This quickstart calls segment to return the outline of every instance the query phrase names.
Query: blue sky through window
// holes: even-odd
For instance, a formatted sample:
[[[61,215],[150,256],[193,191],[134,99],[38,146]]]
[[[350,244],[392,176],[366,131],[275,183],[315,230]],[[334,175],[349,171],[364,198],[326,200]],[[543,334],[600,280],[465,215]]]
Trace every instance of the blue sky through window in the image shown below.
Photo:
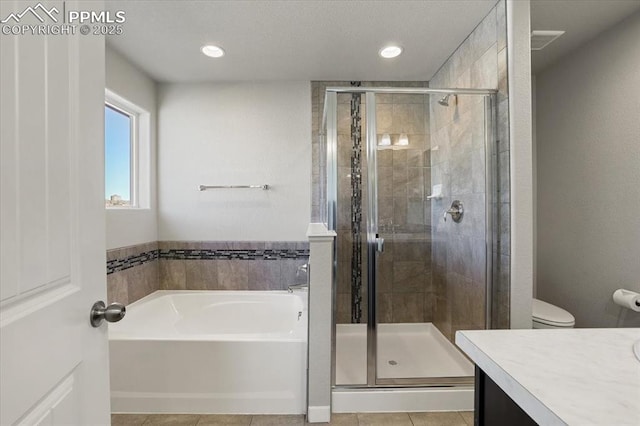
[[[130,200],[131,146],[131,118],[128,116],[108,106],[105,106],[105,199],[109,199],[113,195],[119,195],[122,200]]]

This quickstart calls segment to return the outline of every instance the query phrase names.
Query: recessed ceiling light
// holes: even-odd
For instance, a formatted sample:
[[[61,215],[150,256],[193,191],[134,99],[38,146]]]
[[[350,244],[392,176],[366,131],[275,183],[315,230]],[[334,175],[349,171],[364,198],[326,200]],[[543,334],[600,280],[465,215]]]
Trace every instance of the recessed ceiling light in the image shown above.
[[[218,58],[223,57],[225,53],[223,49],[217,46],[213,45],[205,45],[201,47],[201,49],[202,53],[207,56],[214,58]]]
[[[379,55],[384,58],[394,58],[398,56],[402,53],[403,49],[401,47],[392,45],[383,48],[379,51]]]

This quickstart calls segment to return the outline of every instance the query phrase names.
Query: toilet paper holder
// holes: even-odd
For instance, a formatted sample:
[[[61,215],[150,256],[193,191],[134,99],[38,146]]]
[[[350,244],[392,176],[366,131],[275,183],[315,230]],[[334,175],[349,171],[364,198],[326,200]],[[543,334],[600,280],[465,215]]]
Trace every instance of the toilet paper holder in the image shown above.
[[[636,312],[640,312],[640,293],[635,292],[630,290],[622,289],[617,289],[613,294],[613,299],[614,303],[620,306],[631,310]]]

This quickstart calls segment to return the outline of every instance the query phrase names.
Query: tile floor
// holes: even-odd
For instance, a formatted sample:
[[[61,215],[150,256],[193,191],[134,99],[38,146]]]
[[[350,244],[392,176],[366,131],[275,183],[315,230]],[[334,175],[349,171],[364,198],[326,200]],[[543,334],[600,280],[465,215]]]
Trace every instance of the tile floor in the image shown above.
[[[181,415],[163,414],[112,414],[112,426],[170,425],[175,426],[200,426],[207,425],[216,426],[220,425],[253,426],[301,426],[308,425],[302,415],[193,415],[185,414]],[[369,413],[347,414],[333,414],[330,425],[345,426],[473,426],[473,412],[459,412],[399,413]]]

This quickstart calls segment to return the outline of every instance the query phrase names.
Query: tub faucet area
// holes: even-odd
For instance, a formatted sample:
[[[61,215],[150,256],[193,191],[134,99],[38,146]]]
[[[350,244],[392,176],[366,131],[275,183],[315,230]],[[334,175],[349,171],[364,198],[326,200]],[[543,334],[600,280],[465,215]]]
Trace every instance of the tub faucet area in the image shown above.
[[[298,277],[302,274],[305,274],[307,277],[308,278],[309,267],[309,263],[304,264],[299,266],[298,267],[296,271],[296,277]]]
[[[290,285],[287,287],[289,293],[293,293],[294,290],[303,289],[308,289],[309,285],[308,282],[303,283]]]
[[[296,278],[303,274],[306,276],[306,281],[303,283],[289,285],[287,288],[289,293],[293,293],[294,290],[307,288],[308,290],[309,284],[309,263],[301,265],[297,268],[296,273]]]

